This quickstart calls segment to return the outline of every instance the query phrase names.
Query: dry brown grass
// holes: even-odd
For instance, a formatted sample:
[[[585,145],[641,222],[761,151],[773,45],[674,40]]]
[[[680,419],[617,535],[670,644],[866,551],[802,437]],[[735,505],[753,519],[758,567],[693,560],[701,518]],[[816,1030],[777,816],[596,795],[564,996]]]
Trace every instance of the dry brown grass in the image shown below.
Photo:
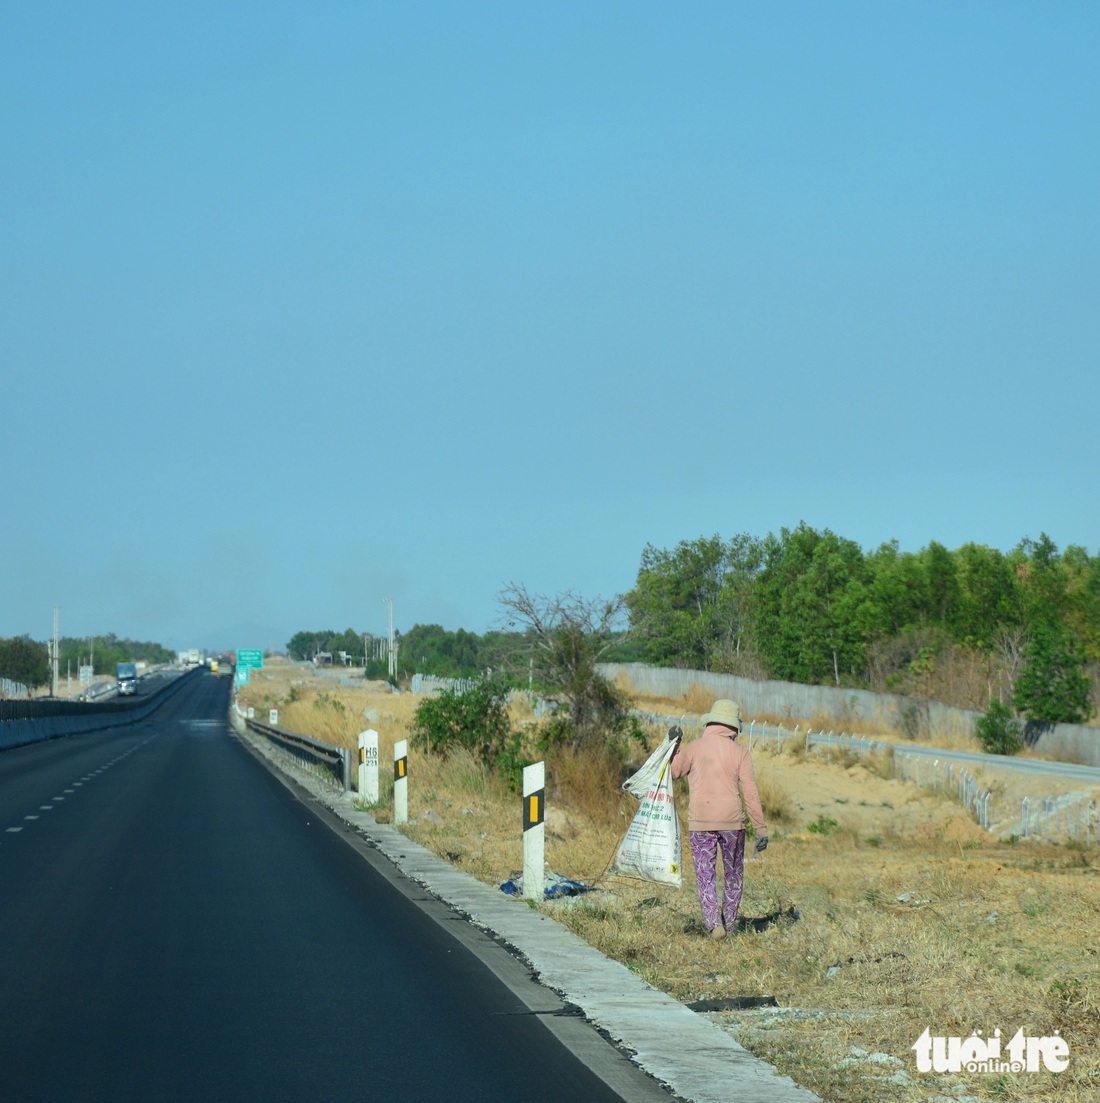
[[[713,691],[698,683],[692,683],[681,702],[682,711],[695,715],[703,715],[710,711],[714,700]]]
[[[555,871],[603,890],[545,908],[594,946],[683,1001],[765,995],[810,1017],[747,1012],[714,1013],[716,1020],[752,1050],[833,1103],[907,1102],[963,1093],[974,1098],[1034,1101],[1100,1099],[1100,966],[1094,936],[1099,899],[1096,850],[1000,840],[974,825],[955,803],[884,777],[876,763],[838,754],[831,760],[757,749],[754,759],[773,842],[766,854],[747,860],[742,916],[759,917],[795,907],[801,918],[715,943],[701,936],[689,847],[682,889],[605,876],[607,864],[637,804],[620,792],[614,768],[579,756],[557,757],[548,762],[547,865]],[[469,755],[454,754],[446,762],[415,755],[410,765],[409,836],[489,885],[499,884],[523,865],[517,800],[495,776]],[[1034,1037],[1059,1030],[1070,1044],[1071,1066],[1064,1074],[926,1076],[916,1072],[911,1047],[926,1026],[936,1035],[1023,1030]],[[350,689],[347,714],[318,699],[338,691],[290,668],[257,675],[247,694],[287,699],[291,679],[299,678],[294,712],[280,712],[282,726],[310,722],[316,735],[324,724],[345,735],[361,723],[363,710],[375,711],[384,761],[411,718],[417,699]],[[853,1047],[896,1058],[901,1065],[844,1064]],[[836,821],[824,834],[810,827]]]

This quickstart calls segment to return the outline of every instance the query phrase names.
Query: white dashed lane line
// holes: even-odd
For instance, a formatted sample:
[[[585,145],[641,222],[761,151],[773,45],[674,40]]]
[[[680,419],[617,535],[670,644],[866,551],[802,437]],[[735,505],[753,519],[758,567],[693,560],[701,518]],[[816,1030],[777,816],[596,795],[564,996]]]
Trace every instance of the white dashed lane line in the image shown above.
[[[52,798],[52,803],[39,806],[39,812],[52,811],[55,805],[64,801],[66,795],[72,795],[86,783],[91,781],[95,777],[107,771],[110,767],[126,758],[150,741],[146,739],[143,743],[123,753],[71,784],[71,788],[63,789],[63,795],[58,795]],[[24,827],[7,827],[4,833],[13,834],[22,833]],[[24,816],[24,821],[35,821],[41,817],[36,814],[29,814]]]

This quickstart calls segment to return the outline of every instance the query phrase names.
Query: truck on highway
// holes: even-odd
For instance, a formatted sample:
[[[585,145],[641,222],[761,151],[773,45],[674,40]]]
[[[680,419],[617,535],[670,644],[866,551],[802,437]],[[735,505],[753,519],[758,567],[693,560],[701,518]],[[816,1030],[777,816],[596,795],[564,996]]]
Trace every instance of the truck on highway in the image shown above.
[[[138,675],[137,664],[132,662],[122,662],[117,664],[117,694],[126,696],[135,695],[137,691]]]

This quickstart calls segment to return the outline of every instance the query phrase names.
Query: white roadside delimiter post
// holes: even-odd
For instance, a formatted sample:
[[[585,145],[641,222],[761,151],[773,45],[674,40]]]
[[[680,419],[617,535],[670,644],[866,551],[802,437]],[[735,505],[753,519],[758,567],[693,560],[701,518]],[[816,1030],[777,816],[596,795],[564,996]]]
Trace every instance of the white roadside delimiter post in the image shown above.
[[[394,746],[394,824],[404,824],[408,822],[408,777],[407,740],[399,740]]]
[[[545,844],[545,765],[543,761],[523,768],[523,896],[530,900],[542,900],[545,874],[544,864]]]
[[[360,802],[372,805],[377,803],[379,798],[379,739],[378,732],[371,729],[359,733],[358,742],[359,755],[358,762],[358,787]]]

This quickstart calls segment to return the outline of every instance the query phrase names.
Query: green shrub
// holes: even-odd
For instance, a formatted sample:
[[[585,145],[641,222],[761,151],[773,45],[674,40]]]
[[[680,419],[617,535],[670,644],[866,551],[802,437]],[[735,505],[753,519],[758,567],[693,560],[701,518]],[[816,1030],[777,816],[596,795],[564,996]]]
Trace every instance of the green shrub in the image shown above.
[[[459,747],[469,750],[487,767],[501,774],[515,791],[521,786],[523,767],[529,763],[522,757],[522,737],[512,728],[507,707],[509,688],[503,679],[486,677],[474,681],[465,691],[445,690],[437,696],[428,698],[417,707],[411,729],[411,741],[414,746],[445,757],[452,750]]]
[[[838,829],[839,825],[835,819],[821,814],[816,821],[807,825],[807,829],[809,832],[827,836]]]
[[[975,734],[985,750],[990,753],[1010,755],[1018,753],[1024,746],[1021,723],[1014,718],[1008,705],[993,698],[989,703],[987,710],[975,723]]]

